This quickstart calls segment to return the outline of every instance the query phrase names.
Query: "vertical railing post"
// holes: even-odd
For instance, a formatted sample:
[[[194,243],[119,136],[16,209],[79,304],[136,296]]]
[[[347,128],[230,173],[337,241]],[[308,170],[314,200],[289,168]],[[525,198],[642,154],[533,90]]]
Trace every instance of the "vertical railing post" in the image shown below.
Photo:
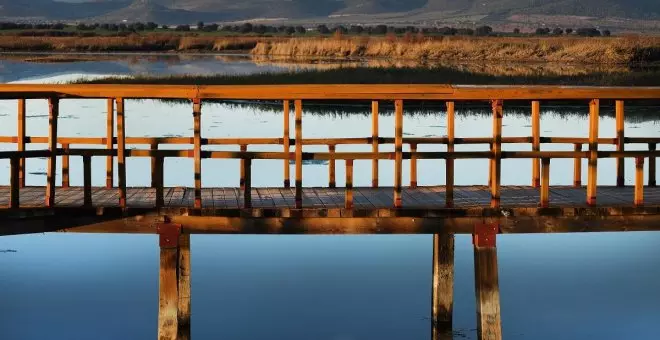
[[[346,163],[346,180],[345,191],[346,189],[345,198],[345,209],[353,209],[353,160],[347,158]]]
[[[154,188],[156,193],[156,208],[160,208],[164,206],[164,158],[157,154],[156,159],[155,171],[156,181]]]
[[[239,184],[240,190],[244,190],[245,186],[246,172],[246,159],[241,157],[240,163]],[[242,153],[247,152],[247,145],[242,144],[244,145],[240,145],[240,152]]]
[[[532,151],[536,152],[540,151],[540,101],[532,101]],[[540,180],[539,176],[540,170],[539,158],[533,158],[532,161],[532,186],[536,188],[540,187]]]
[[[20,204],[20,179],[19,175],[20,167],[20,156],[15,156],[10,158],[10,203],[9,205],[11,209],[15,209],[19,208]]]
[[[634,205],[640,207],[638,206],[643,206],[644,202],[643,194],[644,184],[644,157],[637,157],[636,160],[635,183],[634,192]]]
[[[541,200],[540,204],[541,208],[549,208],[549,188],[550,166],[550,158],[543,158],[541,163],[541,191],[540,200]]]
[[[110,150],[114,149],[114,108],[114,101],[112,98],[108,98],[106,104],[107,108],[106,127],[106,149]],[[113,188],[114,157],[112,155],[106,157],[106,188]]]
[[[195,187],[194,192],[194,208],[199,209],[202,207],[201,197],[202,179],[201,147],[202,143],[201,130],[201,108],[202,106],[200,98],[193,98],[193,116],[194,122],[193,126],[194,132],[194,183]]]
[[[290,152],[290,100],[284,100],[283,103],[283,138],[283,152],[288,155]],[[287,156],[284,162],[284,182],[283,184],[285,188],[290,188],[290,160]]]
[[[492,159],[491,192],[491,208],[498,208],[500,204],[501,167],[502,136],[503,105],[503,100],[492,100],[493,120],[493,144]]]
[[[395,157],[394,202],[394,208],[402,208],[402,163],[403,157],[402,153],[403,145],[403,100],[395,100]]]
[[[57,144],[57,123],[59,112],[59,98],[54,97],[49,99],[49,124],[48,147],[50,153],[47,166],[47,181],[45,203],[47,207],[54,207],[55,199],[56,176]]]
[[[454,234],[443,231],[433,235],[432,288],[432,340],[448,340],[453,338],[452,326],[453,312],[454,261]]]
[[[598,146],[599,110],[599,99],[594,99],[589,102],[590,112],[589,124],[590,128],[589,135],[589,156],[588,171],[587,194],[587,205],[596,205],[597,177],[597,168],[598,158],[597,159]]]
[[[18,99],[18,113],[17,111],[18,118],[17,135],[18,137],[17,150],[21,152],[25,151],[26,145],[26,99]],[[17,174],[20,188],[25,186],[25,158],[20,156],[19,166],[19,170]]]
[[[158,142],[154,142],[150,143],[150,155],[151,177],[151,188],[155,188],[157,184],[157,173],[156,175],[157,169],[157,154],[159,149],[159,145]]]
[[[62,147],[63,151],[62,158],[62,188],[69,188],[70,186],[70,165],[69,148],[69,144],[64,144],[63,142]]]
[[[502,340],[502,334],[500,308],[500,300],[496,241],[496,237],[498,230],[498,225],[494,224],[486,224],[484,225],[476,225],[473,235],[475,279],[475,287],[477,310],[477,330],[478,334],[477,339],[482,340]]]
[[[92,207],[92,184],[91,178],[92,174],[91,165],[91,155],[83,155],[83,195],[84,199],[83,201],[85,207]]]
[[[328,145],[329,151],[331,158],[329,161],[329,188],[335,188],[336,186],[336,161],[334,157],[335,157],[336,146],[334,145]]]
[[[119,200],[119,206],[122,208],[126,208],[126,156],[125,150],[126,146],[125,139],[125,121],[124,98],[116,98],[116,114],[117,116],[116,121],[117,143],[118,182]]]
[[[447,158],[446,163],[446,207],[450,208],[453,207],[454,199],[454,164],[455,160],[452,158]],[[454,102],[446,102],[447,112],[447,135],[448,139],[447,148],[447,152],[451,154],[454,152],[455,124],[454,120],[455,112],[455,107]]]
[[[372,103],[372,153],[377,154],[379,151],[379,102],[374,100]],[[379,160],[376,156],[372,161],[372,187],[376,189],[379,185]]]
[[[303,147],[302,138],[303,140],[302,131],[302,100],[295,100],[294,104],[295,106],[295,168],[296,172],[295,195],[295,209],[302,209],[302,186],[303,166],[302,161]]]
[[[251,182],[252,170],[251,172],[252,159],[248,158],[243,158],[242,161],[244,164],[245,173],[244,180],[243,188],[244,204],[244,208],[252,208],[251,191]]]
[[[574,171],[573,186],[577,188],[582,186],[581,185],[582,172],[581,168],[582,162],[582,157],[578,157],[574,158]],[[578,143],[574,143],[574,152],[581,152],[582,150],[582,144]]]
[[[618,99],[615,103],[616,127],[616,144],[617,142],[616,150],[622,153],[625,149],[625,139],[624,116],[624,101]],[[616,182],[618,187],[623,187],[625,184],[625,172],[624,157],[617,157],[616,159],[617,171],[616,175],[617,177]]]
[[[410,178],[410,187],[413,188],[417,188],[417,157],[415,154],[417,151],[417,144],[412,143],[414,144],[410,144],[411,157],[410,160],[410,169],[411,173]]]
[[[654,156],[650,156],[649,158],[648,173],[649,178],[648,181],[648,186],[651,187],[655,187],[656,185],[656,157]],[[649,151],[656,151],[656,144],[651,142],[648,146]]]

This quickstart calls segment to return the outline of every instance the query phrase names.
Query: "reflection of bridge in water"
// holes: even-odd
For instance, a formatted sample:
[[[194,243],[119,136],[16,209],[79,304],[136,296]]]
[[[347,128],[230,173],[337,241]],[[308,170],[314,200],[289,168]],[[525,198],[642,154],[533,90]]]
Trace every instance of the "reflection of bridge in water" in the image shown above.
[[[660,191],[655,186],[656,145],[660,138],[629,138],[624,135],[624,100],[660,99],[660,88],[511,87],[458,87],[435,85],[174,86],[72,85],[1,85],[0,99],[18,99],[18,136],[0,137],[0,142],[17,144],[17,151],[0,151],[0,158],[10,160],[10,186],[0,188],[0,233],[7,234],[65,230],[71,232],[156,233],[160,235],[160,274],[159,339],[189,338],[190,326],[190,233],[255,234],[326,234],[425,233],[434,235],[432,314],[434,339],[451,335],[454,233],[473,234],[479,339],[501,339],[501,331],[496,242],[497,233],[535,233],[657,230],[660,226]],[[201,138],[202,101],[212,99],[283,100],[283,138]],[[312,139],[302,137],[303,100],[372,100],[372,137]],[[124,100],[138,98],[190,99],[192,103],[193,136],[169,138],[126,137]],[[93,138],[59,137],[57,131],[59,101],[69,98],[100,98],[108,100],[107,136]],[[589,108],[589,138],[540,137],[540,101],[583,100]],[[403,138],[403,104],[405,100],[432,100],[446,102],[447,137]],[[488,101],[492,104],[493,136],[476,138],[456,138],[454,134],[455,102]],[[202,188],[202,163],[204,159],[240,159],[240,182],[235,188]],[[531,100],[532,125],[531,136],[502,137],[503,105],[506,100]],[[454,186],[454,161],[462,159],[489,159],[489,186]],[[195,185],[191,188],[168,188],[163,186],[164,158],[183,157],[194,159]],[[47,137],[26,136],[25,99],[44,98],[49,100],[49,133]],[[253,188],[251,167],[254,159],[282,160],[284,169],[283,186],[276,188]],[[501,186],[501,161],[514,158],[532,160],[531,186]],[[129,156],[151,158],[151,186],[147,188],[126,188],[126,160]],[[445,185],[428,187],[417,186],[417,161],[421,159],[445,159]],[[327,188],[303,188],[303,161],[327,161],[329,175]],[[574,186],[549,186],[551,159],[574,159]],[[45,187],[25,187],[25,159],[47,157],[47,183]],[[613,100],[616,114],[616,138],[598,138],[601,100]],[[379,101],[395,101],[395,138],[378,137]],[[598,158],[617,158],[617,186],[596,186]],[[372,187],[353,188],[354,161],[372,161]],[[106,157],[106,187],[91,187],[91,157]],[[83,187],[70,187],[69,157],[83,157]],[[393,160],[395,178],[392,187],[380,186],[378,160]],[[624,158],[636,158],[635,186],[624,186]],[[338,160],[346,166],[346,187],[337,189],[335,171]],[[337,152],[336,145],[372,145],[372,152]],[[458,144],[489,144],[490,151],[455,152]],[[282,152],[248,152],[248,145],[282,145]],[[573,144],[575,151],[541,151],[541,144]],[[417,152],[418,144],[446,145],[447,152]],[[239,145],[240,151],[206,151],[203,145]],[[502,144],[531,144],[532,151],[502,151]],[[409,160],[411,184],[404,188],[402,181],[402,163]],[[159,144],[193,145],[189,150],[159,150]],[[304,145],[325,145],[329,152],[303,152]],[[648,151],[624,151],[628,144],[648,144]],[[293,99],[295,138],[290,138],[290,108]],[[56,170],[61,161],[63,186],[56,188]],[[587,159],[587,186],[582,186],[582,162]],[[45,150],[26,150],[26,144],[48,144]],[[599,151],[599,144],[616,145],[616,151]],[[105,145],[105,149],[76,148],[72,145]],[[394,145],[394,152],[379,152],[380,145]],[[294,163],[295,181],[290,187],[290,161]],[[127,149],[126,145],[149,145],[149,149]],[[644,177],[644,162],[648,162],[648,183]],[[410,151],[403,152],[403,144],[409,145]],[[115,175],[120,185],[112,187]]]

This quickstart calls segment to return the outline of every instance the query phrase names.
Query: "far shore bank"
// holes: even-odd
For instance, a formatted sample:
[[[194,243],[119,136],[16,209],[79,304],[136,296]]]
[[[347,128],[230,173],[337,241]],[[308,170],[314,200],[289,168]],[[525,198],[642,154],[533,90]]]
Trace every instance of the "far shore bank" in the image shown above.
[[[220,37],[153,34],[139,35],[135,34],[124,37],[110,36],[84,37],[52,37],[4,36],[0,43],[0,53],[125,53],[162,54],[206,54],[210,53],[233,54],[247,54],[280,58],[376,58],[398,60],[430,61],[519,62],[619,65],[647,64],[660,62],[660,37],[654,37],[479,37],[400,37],[395,39],[383,37],[325,37],[303,38],[269,37]]]

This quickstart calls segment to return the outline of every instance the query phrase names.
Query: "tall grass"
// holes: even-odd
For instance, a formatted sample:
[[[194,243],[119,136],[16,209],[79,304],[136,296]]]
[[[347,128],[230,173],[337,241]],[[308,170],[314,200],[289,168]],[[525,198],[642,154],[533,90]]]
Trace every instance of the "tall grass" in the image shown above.
[[[283,41],[260,41],[252,51],[253,54],[262,55],[295,57],[306,56],[333,57],[375,57],[402,58],[424,60],[505,61],[589,63],[610,64],[624,64],[660,61],[660,38],[656,37],[585,38],[573,37],[518,38],[512,37],[473,38],[463,37],[417,38],[391,38],[354,37],[348,38],[337,37],[312,39],[296,38]]]

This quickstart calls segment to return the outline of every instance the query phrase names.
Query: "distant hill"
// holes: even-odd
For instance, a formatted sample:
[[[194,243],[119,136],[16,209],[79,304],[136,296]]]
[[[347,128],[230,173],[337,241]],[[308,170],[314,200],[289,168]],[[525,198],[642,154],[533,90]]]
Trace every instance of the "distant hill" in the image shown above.
[[[108,22],[125,20],[132,21],[151,21],[168,24],[191,23],[201,20],[208,22],[251,20],[265,20],[321,22],[328,19],[341,18],[345,21],[368,23],[374,21],[400,23],[424,18],[424,22],[439,21],[505,22],[512,17],[535,15],[556,17],[571,16],[572,20],[587,19],[619,18],[641,20],[660,20],[660,0],[196,0],[56,0],[0,0],[0,20],[36,19],[55,20],[102,21]]]

